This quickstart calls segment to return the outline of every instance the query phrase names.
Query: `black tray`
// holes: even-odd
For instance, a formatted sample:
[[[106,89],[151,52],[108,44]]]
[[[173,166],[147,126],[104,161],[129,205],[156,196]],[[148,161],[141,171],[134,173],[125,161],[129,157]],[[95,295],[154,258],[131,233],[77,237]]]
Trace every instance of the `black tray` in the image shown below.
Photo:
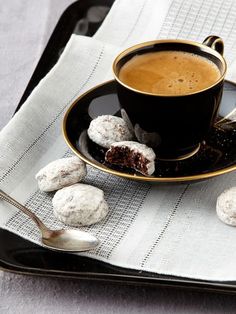
[[[164,276],[152,273],[138,271],[117,267],[92,259],[64,253],[58,253],[45,249],[1,228],[0,231],[0,269],[7,271],[26,274],[70,278],[110,281],[119,283],[146,285],[159,285],[167,287],[178,287],[203,291],[211,291],[225,293],[236,293],[236,282],[211,282],[171,276]],[[71,4],[61,17],[49,41],[17,108],[17,111],[44,75],[52,68],[73,32],[79,33],[90,36],[97,30],[102,21],[101,16],[104,18],[114,0],[81,0]],[[104,8],[99,8],[99,16],[94,16],[92,6],[101,6]],[[87,21],[88,11],[90,23]]]

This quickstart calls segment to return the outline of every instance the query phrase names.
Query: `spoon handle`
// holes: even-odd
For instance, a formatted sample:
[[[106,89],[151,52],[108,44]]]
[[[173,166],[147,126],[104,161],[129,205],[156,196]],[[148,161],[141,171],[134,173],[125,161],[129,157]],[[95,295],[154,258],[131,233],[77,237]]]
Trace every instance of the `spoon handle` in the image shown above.
[[[48,230],[48,229],[38,217],[34,214],[27,208],[21,204],[4,192],[0,189],[0,199],[2,199],[19,209],[25,214],[29,216],[37,225],[41,230]]]

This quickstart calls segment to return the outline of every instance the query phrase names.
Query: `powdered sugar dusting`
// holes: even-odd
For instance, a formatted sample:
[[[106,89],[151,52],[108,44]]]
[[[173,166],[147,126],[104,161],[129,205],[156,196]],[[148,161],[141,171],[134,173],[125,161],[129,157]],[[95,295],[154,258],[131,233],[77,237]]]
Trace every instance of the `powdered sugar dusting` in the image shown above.
[[[102,115],[91,121],[90,125],[88,129],[88,135],[91,140],[99,145],[103,147],[108,148],[110,147],[112,143],[122,141],[131,140],[133,137],[132,131],[129,128],[126,123],[122,118],[110,115]]]

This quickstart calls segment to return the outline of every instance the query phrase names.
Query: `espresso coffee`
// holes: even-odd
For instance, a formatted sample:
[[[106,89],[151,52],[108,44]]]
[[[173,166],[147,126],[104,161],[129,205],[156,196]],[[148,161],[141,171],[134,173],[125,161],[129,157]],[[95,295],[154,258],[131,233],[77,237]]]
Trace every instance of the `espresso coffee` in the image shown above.
[[[220,70],[218,68],[212,61],[196,54],[182,51],[162,51],[158,52],[154,52],[141,54],[133,57],[121,67],[119,74],[119,79],[128,86],[140,91],[160,95],[182,95],[189,94],[200,91],[214,84],[221,76]]]

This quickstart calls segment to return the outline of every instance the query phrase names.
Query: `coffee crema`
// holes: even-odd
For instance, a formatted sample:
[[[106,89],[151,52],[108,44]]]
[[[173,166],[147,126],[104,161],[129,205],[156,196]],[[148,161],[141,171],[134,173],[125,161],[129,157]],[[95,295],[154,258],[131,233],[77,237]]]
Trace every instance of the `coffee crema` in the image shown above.
[[[192,53],[181,51],[162,51],[158,52],[153,52],[135,56],[132,58],[121,67],[119,74],[119,79],[125,84],[139,91],[160,95],[182,95],[189,94],[200,91],[214,84],[221,76],[219,68],[211,61],[199,55]]]

